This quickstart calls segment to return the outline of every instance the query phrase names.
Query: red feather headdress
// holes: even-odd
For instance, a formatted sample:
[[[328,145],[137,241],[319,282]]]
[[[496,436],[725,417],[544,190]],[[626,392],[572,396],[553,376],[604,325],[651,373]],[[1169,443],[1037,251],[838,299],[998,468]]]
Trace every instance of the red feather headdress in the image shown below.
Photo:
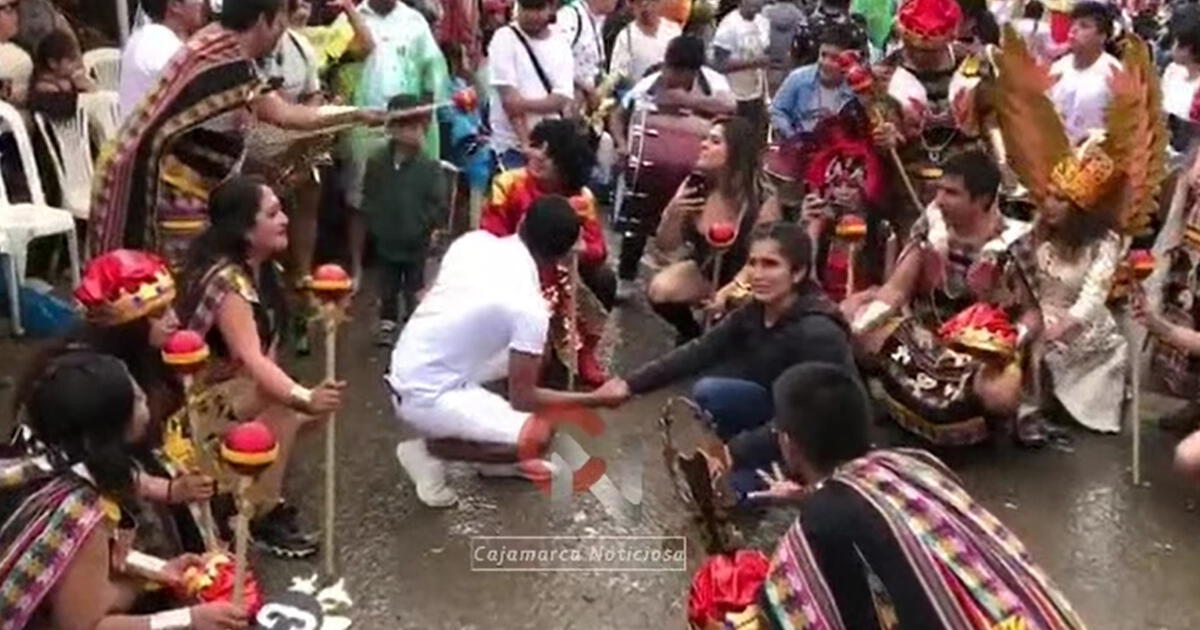
[[[863,116],[848,111],[822,121],[804,141],[801,161],[803,178],[810,190],[823,191],[839,180],[851,180],[863,190],[864,201],[870,206],[882,204],[887,191],[887,174],[884,162],[876,151]]]

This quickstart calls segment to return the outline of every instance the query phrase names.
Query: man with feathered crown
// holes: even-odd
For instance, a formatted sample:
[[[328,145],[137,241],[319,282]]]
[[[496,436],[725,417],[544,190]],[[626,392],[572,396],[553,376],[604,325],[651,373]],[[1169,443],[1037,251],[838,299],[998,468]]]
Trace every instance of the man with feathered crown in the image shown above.
[[[1028,394],[1022,406],[1022,428],[1034,443],[1042,440],[1050,407],[1059,405],[1069,417],[1098,432],[1118,432],[1120,427],[1128,349],[1108,305],[1115,275],[1130,245],[1130,238],[1144,231],[1157,204],[1156,198],[1165,173],[1167,131],[1161,112],[1161,99],[1155,70],[1146,44],[1133,35],[1122,43],[1122,68],[1116,68],[1111,84],[1111,101],[1104,113],[1104,129],[1092,130],[1082,143],[1073,147],[1067,128],[1045,91],[1052,78],[1036,63],[1015,31],[1007,29],[997,63],[996,110],[1011,166],[1038,206],[1034,230],[1017,245],[1033,251],[1037,262],[1030,287],[1039,303],[1042,322],[1033,353]]]

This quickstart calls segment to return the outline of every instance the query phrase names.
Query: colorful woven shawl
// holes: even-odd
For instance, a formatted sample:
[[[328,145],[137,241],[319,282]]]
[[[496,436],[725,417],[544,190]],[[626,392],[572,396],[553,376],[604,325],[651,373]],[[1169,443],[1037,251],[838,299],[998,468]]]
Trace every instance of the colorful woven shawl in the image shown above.
[[[945,627],[951,630],[1081,630],[1086,627],[1061,594],[1030,559],[1023,544],[989,512],[969,497],[945,467],[926,452],[900,449],[877,451],[842,466],[830,478],[855,490],[886,521]],[[775,554],[763,592],[771,615],[782,627],[809,630],[842,630],[844,625],[831,591],[822,574],[799,520],[784,536]],[[887,623],[889,614],[880,610],[880,619]]]
[[[24,486],[47,476],[47,472],[32,459],[0,460],[0,499],[9,494],[14,499],[13,503],[4,502],[0,504],[13,507],[11,512],[0,515],[0,630],[23,630],[95,528],[107,518],[103,500],[93,487],[75,474],[64,473],[54,477],[26,496],[16,499]]]
[[[262,82],[252,61],[242,53],[236,34],[217,25],[211,25],[192,37],[162,72],[158,83],[125,122],[117,138],[103,150],[99,158],[92,199],[89,244],[91,256],[121,247],[158,249],[158,208],[165,161],[183,135],[217,116],[245,107],[261,92]],[[210,155],[203,156],[232,169],[237,157]]]

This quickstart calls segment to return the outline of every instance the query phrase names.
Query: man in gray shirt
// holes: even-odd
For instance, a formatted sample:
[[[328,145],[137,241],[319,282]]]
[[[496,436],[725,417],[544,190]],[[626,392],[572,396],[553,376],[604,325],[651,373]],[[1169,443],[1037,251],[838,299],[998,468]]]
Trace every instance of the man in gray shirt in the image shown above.
[[[794,38],[805,20],[805,15],[797,0],[774,0],[765,6],[762,13],[769,23],[769,34],[767,52],[770,62],[767,70],[768,94],[774,95],[785,78],[795,64],[792,54],[792,46]]]

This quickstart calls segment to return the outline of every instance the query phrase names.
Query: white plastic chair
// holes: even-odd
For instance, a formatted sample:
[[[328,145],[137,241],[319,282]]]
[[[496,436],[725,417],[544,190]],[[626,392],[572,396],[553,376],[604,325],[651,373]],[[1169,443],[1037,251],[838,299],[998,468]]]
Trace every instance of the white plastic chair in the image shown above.
[[[22,170],[25,175],[31,198],[31,203],[11,203],[4,188],[0,187],[0,253],[9,259],[7,280],[13,332],[17,335],[23,334],[20,318],[19,291],[21,282],[25,277],[28,243],[37,238],[62,235],[66,237],[71,270],[72,286],[77,286],[80,279],[80,263],[74,216],[69,211],[47,206],[29,134],[20,113],[8,103],[0,101],[0,121],[15,137]]]
[[[94,147],[98,149],[110,140],[115,138],[120,128],[119,99],[117,92],[108,90],[99,90],[94,92],[81,93],[78,97],[78,105],[85,113]]]
[[[68,118],[48,117],[39,112],[34,114],[34,120],[49,153],[62,194],[62,206],[80,220],[87,220],[89,216],[91,185],[93,166],[86,113],[81,107],[77,107],[75,115]]]
[[[117,91],[119,86],[121,58],[121,50],[117,48],[102,47],[90,50],[83,54],[83,63],[88,74],[96,81],[98,89]]]

